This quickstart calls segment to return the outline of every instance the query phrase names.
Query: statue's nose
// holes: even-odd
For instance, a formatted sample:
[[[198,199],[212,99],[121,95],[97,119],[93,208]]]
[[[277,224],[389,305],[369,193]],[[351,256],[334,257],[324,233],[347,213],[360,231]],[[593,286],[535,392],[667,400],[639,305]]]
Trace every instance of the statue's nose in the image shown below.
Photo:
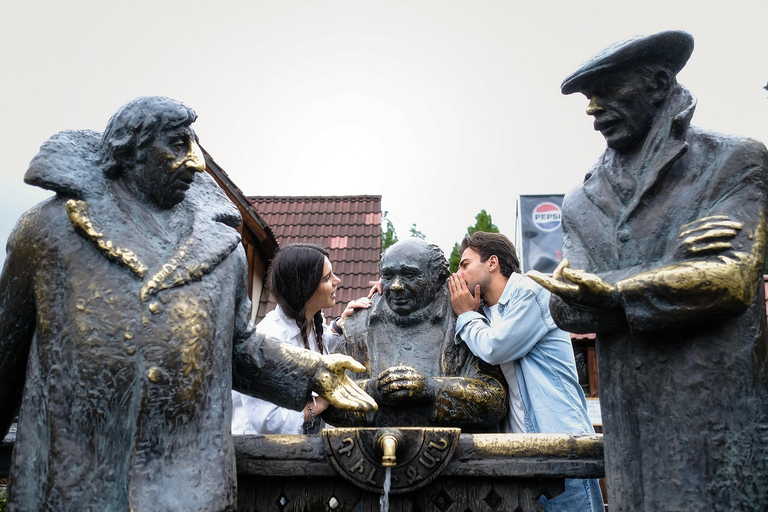
[[[597,113],[602,111],[603,109],[598,103],[597,97],[598,96],[594,95],[590,97],[590,101],[586,110],[587,115],[594,115]]]
[[[390,287],[391,290],[400,291],[405,289],[399,277],[396,277]]]
[[[200,147],[197,143],[193,142],[190,147],[190,150],[187,155],[186,164],[187,167],[197,172],[201,172],[205,171],[206,166],[204,156]]]

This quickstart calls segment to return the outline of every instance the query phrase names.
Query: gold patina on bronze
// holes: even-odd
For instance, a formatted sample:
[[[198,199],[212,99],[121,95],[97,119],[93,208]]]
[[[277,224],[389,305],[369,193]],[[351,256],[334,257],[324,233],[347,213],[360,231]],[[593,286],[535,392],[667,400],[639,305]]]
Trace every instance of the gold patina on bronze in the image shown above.
[[[425,486],[437,478],[452,458],[459,441],[460,428],[430,428],[406,427],[385,429],[367,428],[351,428],[327,429],[322,431],[324,445],[328,459],[341,476],[362,489],[377,493],[382,492],[387,468],[391,469],[391,494],[410,492]]]
[[[66,207],[69,218],[75,228],[79,230],[99,248],[110,259],[121,262],[137,275],[142,278],[147,272],[147,268],[132,251],[114,246],[112,241],[103,239],[103,233],[96,230],[90,217],[88,204],[84,201],[80,200],[71,199],[66,202]]]

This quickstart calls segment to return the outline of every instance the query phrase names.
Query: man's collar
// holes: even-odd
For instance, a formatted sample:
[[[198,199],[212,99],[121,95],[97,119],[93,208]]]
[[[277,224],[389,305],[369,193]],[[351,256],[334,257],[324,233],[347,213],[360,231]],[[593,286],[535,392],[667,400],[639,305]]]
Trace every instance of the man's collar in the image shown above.
[[[516,285],[523,277],[520,273],[513,272],[507,279],[507,281],[503,291],[497,303],[499,306],[500,310],[503,310],[511,299],[513,294],[516,289]],[[483,304],[485,307],[489,307],[484,301]]]

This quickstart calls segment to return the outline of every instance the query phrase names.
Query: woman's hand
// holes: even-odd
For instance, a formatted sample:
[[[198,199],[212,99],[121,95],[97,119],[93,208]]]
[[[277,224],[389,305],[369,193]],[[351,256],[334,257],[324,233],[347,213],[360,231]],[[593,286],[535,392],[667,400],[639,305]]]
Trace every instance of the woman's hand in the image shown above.
[[[371,307],[372,301],[367,297],[363,297],[353,301],[351,301],[348,303],[346,308],[341,315],[342,320],[347,318],[354,313],[355,309],[367,309]]]
[[[315,396],[312,401],[308,402],[304,409],[304,422],[307,423],[311,419],[317,420],[321,415],[329,406],[328,402],[320,396]],[[311,413],[309,412],[311,407]]]

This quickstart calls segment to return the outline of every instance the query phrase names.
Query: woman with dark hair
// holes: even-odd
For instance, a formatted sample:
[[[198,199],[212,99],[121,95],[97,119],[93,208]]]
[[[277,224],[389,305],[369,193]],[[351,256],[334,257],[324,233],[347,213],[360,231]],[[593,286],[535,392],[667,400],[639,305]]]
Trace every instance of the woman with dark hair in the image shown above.
[[[327,251],[318,245],[302,243],[288,244],[275,255],[268,272],[267,285],[277,302],[277,307],[258,324],[257,331],[265,335],[299,347],[326,354],[333,352],[340,340],[341,331],[335,320],[330,327],[326,325],[322,310],[334,307],[337,289],[341,281],[333,272]],[[321,414],[328,406],[328,402],[316,395],[301,412],[279,407],[269,402],[232,391],[233,408],[232,427],[233,434],[290,434],[313,433],[319,431]],[[347,318],[356,308],[370,308],[370,299],[362,298],[349,303],[340,318]]]

